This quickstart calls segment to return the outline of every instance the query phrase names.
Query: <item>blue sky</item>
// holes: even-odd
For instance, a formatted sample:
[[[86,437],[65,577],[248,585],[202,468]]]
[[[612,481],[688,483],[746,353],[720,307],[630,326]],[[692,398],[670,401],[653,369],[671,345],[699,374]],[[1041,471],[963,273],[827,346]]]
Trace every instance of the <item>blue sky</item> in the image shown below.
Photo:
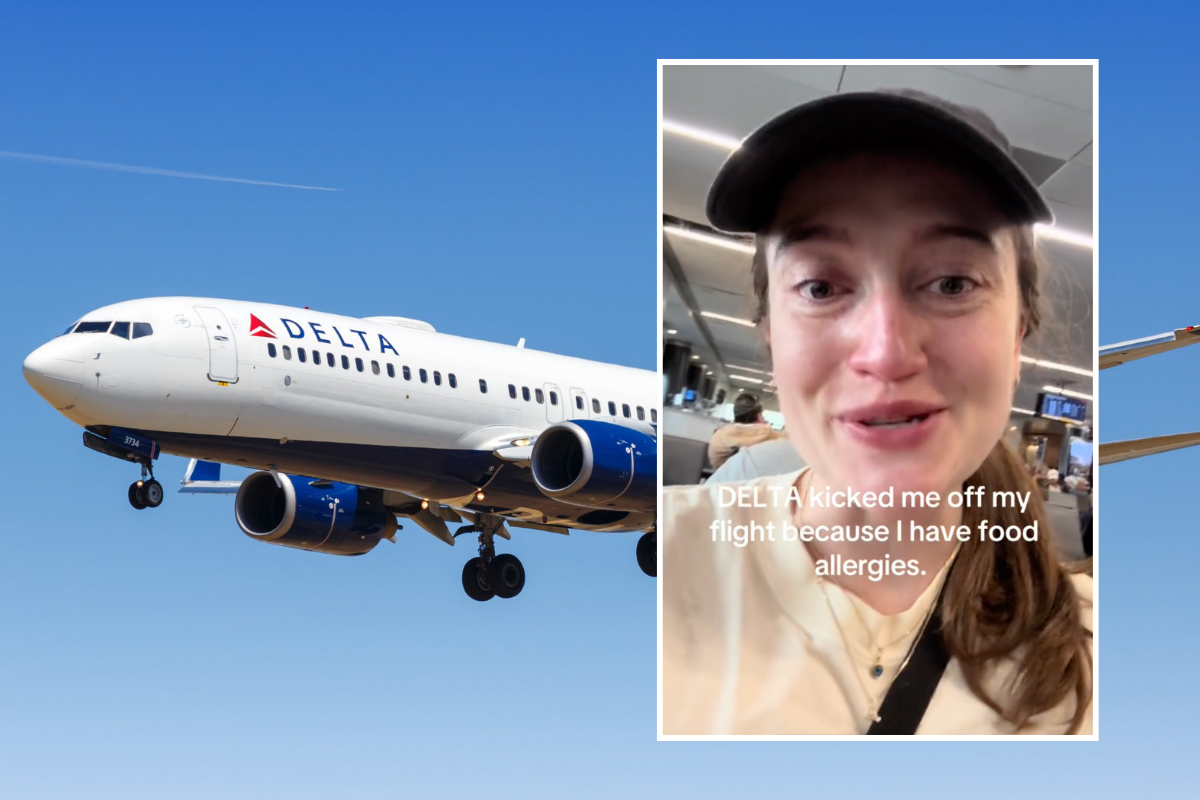
[[[207,4],[193,8],[49,6],[4,13],[0,26],[0,150],[336,188],[336,193],[169,178],[0,159],[0,256],[6,432],[5,482],[13,496],[0,557],[0,797],[460,797],[478,791],[501,797],[723,796],[748,792],[1009,796],[1005,761],[1020,759],[1020,792],[1033,796],[1131,791],[1179,795],[1197,701],[1186,685],[1198,653],[1191,589],[1200,552],[1187,502],[1197,450],[1101,469],[1097,541],[1103,585],[1101,742],[1071,749],[1041,743],[1010,752],[995,744],[656,744],[654,584],[635,569],[632,536],[522,534],[512,543],[530,572],[526,591],[514,602],[471,603],[458,585],[465,548],[450,550],[413,526],[363,559],[334,559],[258,545],[237,531],[228,499],[169,496],[159,510],[134,512],[124,498],[132,470],[82,447],[78,430],[32,393],[19,374],[22,358],[89,308],[141,295],[198,294],[267,300],[354,315],[397,314],[426,319],[441,330],[651,369],[656,363],[655,58],[664,57],[1057,55],[1101,58],[1101,341],[1113,342],[1200,321],[1194,190],[1199,161],[1192,26],[1145,12],[1115,20],[1073,4],[1060,14],[1042,3],[974,13],[957,3],[918,21],[911,6],[797,7],[749,20],[727,5],[480,7]],[[1200,354],[1183,351],[1104,375],[1098,418],[1104,440],[1200,428],[1188,398],[1200,390]],[[170,491],[185,463],[166,457],[158,471]]]

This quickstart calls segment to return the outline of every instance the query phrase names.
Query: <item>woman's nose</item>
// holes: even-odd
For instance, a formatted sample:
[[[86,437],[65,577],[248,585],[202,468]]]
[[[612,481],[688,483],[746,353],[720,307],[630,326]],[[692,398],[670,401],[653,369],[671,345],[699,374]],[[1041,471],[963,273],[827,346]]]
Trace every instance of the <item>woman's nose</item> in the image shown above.
[[[901,289],[888,287],[872,292],[859,307],[860,315],[853,326],[855,340],[852,345],[849,363],[854,370],[890,382],[899,381],[919,373],[927,367],[927,360],[924,348],[926,335],[924,322],[911,306]]]

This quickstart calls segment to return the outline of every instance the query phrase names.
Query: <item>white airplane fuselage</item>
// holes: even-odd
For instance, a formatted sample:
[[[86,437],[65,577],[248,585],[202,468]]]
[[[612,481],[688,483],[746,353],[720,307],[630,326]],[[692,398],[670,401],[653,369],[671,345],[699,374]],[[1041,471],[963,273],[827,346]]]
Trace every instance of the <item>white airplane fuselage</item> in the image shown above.
[[[355,318],[284,306],[224,299],[169,297],[122,302],[87,313],[77,325],[104,330],[61,334],[25,359],[25,377],[46,400],[75,423],[95,432],[118,426],[156,440],[164,453],[390,490],[433,500],[462,498],[483,490],[481,509],[526,509],[555,524],[606,530],[639,530],[653,523],[653,513],[597,514],[541,494],[525,468],[497,459],[496,452],[563,420],[602,420],[656,435],[660,382],[656,373],[438,333],[426,324],[399,318]]]

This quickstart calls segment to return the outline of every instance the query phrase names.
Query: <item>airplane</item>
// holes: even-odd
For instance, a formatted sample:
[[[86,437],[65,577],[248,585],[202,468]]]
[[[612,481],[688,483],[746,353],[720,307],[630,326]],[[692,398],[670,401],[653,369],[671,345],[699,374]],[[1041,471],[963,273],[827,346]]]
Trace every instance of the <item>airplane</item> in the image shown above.
[[[441,334],[424,321],[388,316],[357,318],[265,303],[194,297],[161,297],[120,302],[91,311],[28,356],[22,367],[27,382],[58,411],[82,428],[85,447],[141,466],[141,477],[128,487],[128,500],[135,509],[159,507],[164,495],[152,464],[163,453],[191,458],[180,493],[234,493],[235,522],[253,540],[320,553],[348,556],[364,555],[385,539],[394,543],[398,516],[407,518],[451,546],[460,535],[475,534],[479,552],[462,569],[463,589],[475,601],[515,597],[525,585],[524,567],[513,553],[496,554],[495,539],[511,540],[510,527],[567,534],[569,529],[611,532],[642,531],[635,555],[642,572],[656,577],[658,374],[529,349]],[[220,480],[220,464],[256,469],[241,481]],[[447,523],[464,523],[452,534]]]
[[[1099,366],[1101,370],[1195,344],[1200,342],[1200,326],[1188,326],[1170,332],[1102,347],[1099,352]],[[1101,444],[1099,448],[1099,463],[1103,465],[1194,446],[1200,443],[1200,431]]]

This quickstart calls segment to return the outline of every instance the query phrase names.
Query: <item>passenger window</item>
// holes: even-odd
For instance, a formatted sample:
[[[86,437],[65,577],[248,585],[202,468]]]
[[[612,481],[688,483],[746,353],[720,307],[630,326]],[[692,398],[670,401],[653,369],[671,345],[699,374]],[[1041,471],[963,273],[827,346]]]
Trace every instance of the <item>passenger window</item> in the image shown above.
[[[556,392],[552,391],[549,394],[550,400],[552,405],[558,405],[558,400]]]
[[[411,380],[411,372],[409,366],[403,366],[402,370],[403,374],[403,378],[407,381],[407,380]]]
[[[336,360],[334,354],[330,352],[326,353],[327,364],[329,367],[334,368],[336,364]]]
[[[582,396],[577,395],[575,398],[575,402],[577,409],[582,410],[584,409],[584,404]]]
[[[597,399],[593,398],[592,405],[593,413],[599,414],[601,410],[600,403]]]
[[[419,371],[420,381],[423,383],[428,383],[428,378],[427,371],[422,367]]]
[[[268,343],[267,347],[268,353],[271,358],[275,358],[277,354],[276,347],[274,343]]]
[[[609,415],[616,417],[616,407],[614,401],[608,401],[608,405]]]
[[[637,414],[637,419],[644,422],[645,416],[643,407],[639,406],[636,408]]]
[[[380,368],[378,362],[373,359],[371,363],[372,368],[372,372],[375,376],[380,374]]]
[[[122,338],[128,339],[129,337],[130,322],[119,322],[114,323],[110,331],[111,334]]]
[[[341,360],[342,364],[342,368],[348,370],[349,368],[349,359],[347,355],[342,355]]]
[[[312,353],[312,360],[314,364],[318,366],[322,364],[322,360],[321,355],[318,351],[314,350]]]
[[[364,372],[364,363],[362,359],[356,357],[355,360],[356,368],[358,372]]]
[[[542,404],[544,403],[544,392],[540,389],[535,389],[535,398],[537,403]]]
[[[487,387],[486,380],[480,378],[479,385],[481,393],[486,394],[487,392]]]
[[[509,390],[510,398],[516,399],[517,395],[515,385],[509,383]]]
[[[395,378],[395,372],[393,364],[389,363],[386,365],[387,373],[389,378]]]
[[[433,372],[434,381],[435,385],[441,385],[441,374],[438,370]]]
[[[291,360],[292,355],[290,346],[284,344],[282,347],[283,356],[285,360]]]
[[[304,347],[298,347],[297,352],[298,358],[300,362],[305,363],[306,361],[306,355]]]
[[[652,408],[650,411],[651,421],[657,423],[657,410]]]
[[[448,381],[450,388],[457,388],[457,382],[455,374],[451,373],[448,376]]]
[[[525,402],[530,401],[530,392],[528,387],[522,387],[522,396]]]
[[[132,338],[135,339],[149,336],[153,334],[152,326],[148,323],[142,322],[133,322]]]
[[[94,332],[103,333],[107,332],[111,324],[111,321],[97,321],[93,322],[80,322],[74,333],[92,333]]]
[[[622,410],[624,418],[630,418],[631,416],[630,406],[627,404],[622,404]]]

